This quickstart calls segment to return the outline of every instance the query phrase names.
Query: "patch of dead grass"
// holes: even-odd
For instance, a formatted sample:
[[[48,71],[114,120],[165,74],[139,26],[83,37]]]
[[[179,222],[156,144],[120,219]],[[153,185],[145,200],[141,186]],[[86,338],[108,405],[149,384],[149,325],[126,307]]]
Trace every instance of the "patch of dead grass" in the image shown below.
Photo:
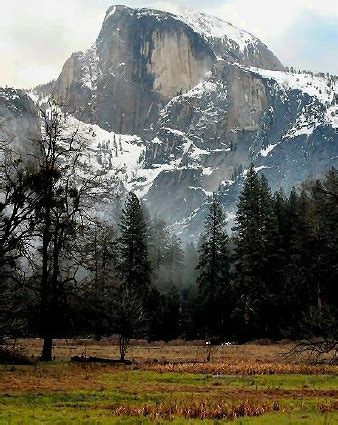
[[[218,375],[236,375],[240,376],[247,375],[260,375],[283,374],[306,374],[310,375],[315,374],[336,374],[338,371],[338,367],[326,365],[315,366],[306,364],[266,363],[249,360],[242,360],[235,362],[229,361],[222,362],[194,363],[183,362],[185,363],[159,363],[155,362],[151,363],[144,363],[142,366],[143,369],[163,373],[171,372],[178,373],[192,373]]]

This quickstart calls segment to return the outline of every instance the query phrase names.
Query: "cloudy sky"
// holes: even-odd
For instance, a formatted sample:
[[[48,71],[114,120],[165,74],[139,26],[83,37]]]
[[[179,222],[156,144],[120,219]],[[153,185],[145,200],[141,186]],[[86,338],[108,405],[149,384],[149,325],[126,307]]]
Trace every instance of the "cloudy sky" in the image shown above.
[[[25,88],[56,78],[60,72],[63,64],[73,51],[85,50],[93,43],[99,31],[106,9],[115,2],[111,0],[59,0],[55,1],[37,0],[1,0],[0,51],[1,64],[0,69],[0,86],[6,85]],[[170,3],[176,2],[217,16],[251,32],[259,38],[287,65],[303,69],[310,69],[338,74],[338,0],[175,0]],[[152,1],[132,0],[123,0],[116,3],[131,6],[148,6]]]

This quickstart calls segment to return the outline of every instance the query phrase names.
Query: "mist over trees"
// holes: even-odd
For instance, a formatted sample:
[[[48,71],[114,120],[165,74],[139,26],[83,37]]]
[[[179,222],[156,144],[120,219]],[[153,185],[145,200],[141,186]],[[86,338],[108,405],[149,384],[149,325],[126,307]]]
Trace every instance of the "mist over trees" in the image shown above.
[[[0,341],[13,336],[40,336],[44,341],[41,360],[52,360],[53,338],[72,336],[92,336],[97,339],[118,334],[121,360],[125,361],[130,346],[135,338],[167,341],[178,338],[203,339],[217,343],[228,341],[240,342],[260,338],[308,338],[319,337],[337,341],[338,317],[338,261],[338,173],[334,168],[321,180],[305,183],[301,190],[294,189],[287,195],[281,190],[272,194],[265,176],[257,173],[253,165],[247,171],[242,191],[239,197],[234,226],[230,229],[226,213],[215,194],[210,198],[206,214],[205,227],[198,244],[190,241],[186,246],[161,217],[151,217],[144,204],[131,192],[126,197],[116,226],[92,214],[102,182],[78,170],[81,160],[81,142],[76,133],[70,134],[65,116],[55,106],[42,113],[43,131],[40,139],[34,141],[31,157],[28,161],[4,142],[1,146],[0,190],[1,194],[0,215]]]

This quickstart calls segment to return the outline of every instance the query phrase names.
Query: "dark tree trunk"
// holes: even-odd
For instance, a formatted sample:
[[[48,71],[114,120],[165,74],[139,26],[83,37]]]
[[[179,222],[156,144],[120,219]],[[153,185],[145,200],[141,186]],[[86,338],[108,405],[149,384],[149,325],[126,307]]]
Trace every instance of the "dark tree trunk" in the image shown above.
[[[46,361],[47,362],[52,360],[52,351],[53,341],[52,337],[48,336],[45,336],[43,342],[43,347],[41,356],[40,360],[42,361]]]

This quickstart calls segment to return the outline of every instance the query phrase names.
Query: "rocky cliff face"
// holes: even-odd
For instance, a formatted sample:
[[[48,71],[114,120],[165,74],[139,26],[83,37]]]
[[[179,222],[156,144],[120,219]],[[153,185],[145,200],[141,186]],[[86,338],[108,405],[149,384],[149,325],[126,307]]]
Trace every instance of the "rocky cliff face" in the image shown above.
[[[215,18],[182,9],[170,12],[146,9],[132,9],[121,6],[114,6],[108,10],[99,36],[94,46],[85,53],[75,53],[66,63],[57,81],[38,88],[34,93],[43,97],[49,92],[64,101],[66,109],[72,112],[71,124],[80,129],[80,135],[86,142],[84,162],[88,171],[105,175],[111,187],[115,187],[119,194],[131,190],[146,201],[152,214],[161,214],[185,240],[196,239],[202,230],[208,196],[216,191],[222,201],[231,223],[247,168],[251,163],[268,177],[273,190],[283,187],[286,191],[307,179],[320,176],[333,166],[338,168],[338,79],[334,76],[286,72],[279,61],[261,42],[251,35]],[[105,207],[100,206],[100,213],[108,209],[113,197],[104,199]],[[121,136],[121,132],[137,136]],[[0,99],[0,117],[2,112]]]
[[[267,69],[282,69],[282,65],[274,55],[255,37],[216,18],[181,8],[175,12],[145,9],[133,9],[122,6],[112,6],[107,12],[102,28],[94,46],[86,52],[74,53],[66,62],[53,90],[54,96],[60,101],[76,116],[87,122],[95,123],[107,130],[130,134],[142,134],[144,129],[150,128],[157,120],[161,109],[177,94],[186,92],[195,86],[220,58],[230,63],[235,61],[244,65],[261,66]]]

